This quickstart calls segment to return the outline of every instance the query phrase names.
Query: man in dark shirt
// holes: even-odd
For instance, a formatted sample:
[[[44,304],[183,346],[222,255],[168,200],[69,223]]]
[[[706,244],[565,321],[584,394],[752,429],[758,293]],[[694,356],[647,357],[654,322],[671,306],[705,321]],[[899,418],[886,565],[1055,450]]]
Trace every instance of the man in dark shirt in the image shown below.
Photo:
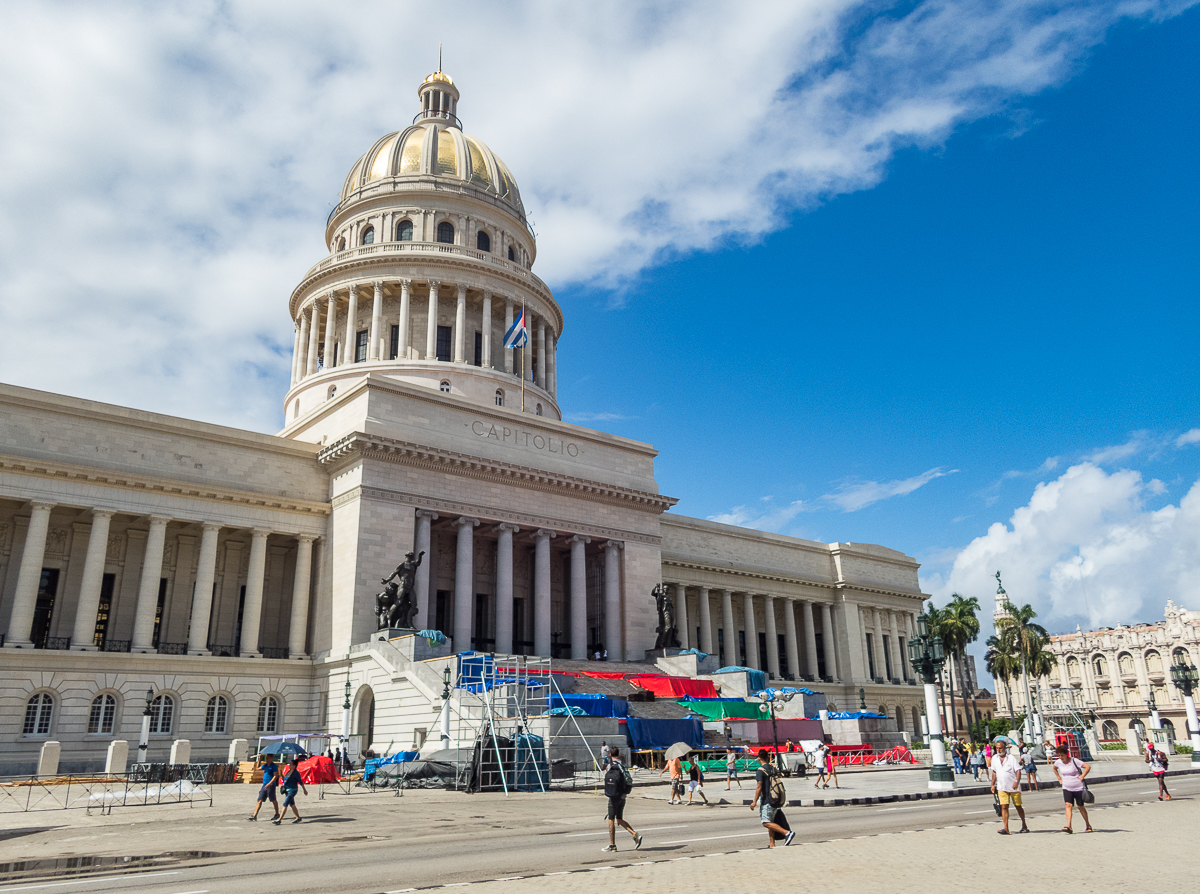
[[[775,839],[777,834],[784,839],[784,846],[790,844],[795,833],[774,822],[777,813],[783,805],[772,805],[770,801],[770,777],[779,771],[771,765],[771,758],[766,749],[760,749],[758,753],[759,766],[756,771],[756,791],[750,809],[759,809],[761,822],[768,832],[769,847],[775,847]]]
[[[260,809],[265,801],[269,799],[272,803],[276,821],[280,816],[276,793],[276,788],[278,781],[278,769],[273,755],[268,754],[262,756],[263,763],[262,767],[263,771],[262,785],[258,793],[257,802],[253,812],[248,818],[249,821],[256,821]]]

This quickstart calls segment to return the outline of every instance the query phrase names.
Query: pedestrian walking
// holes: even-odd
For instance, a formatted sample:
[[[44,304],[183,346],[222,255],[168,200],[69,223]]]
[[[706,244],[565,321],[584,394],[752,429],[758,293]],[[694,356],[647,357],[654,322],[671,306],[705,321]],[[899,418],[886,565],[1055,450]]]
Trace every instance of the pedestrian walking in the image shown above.
[[[1166,787],[1165,778],[1169,762],[1165,753],[1161,750],[1156,748],[1153,743],[1148,743],[1145,761],[1149,766],[1152,773],[1156,779],[1159,787],[1158,800],[1170,800],[1171,796]]]
[[[980,772],[984,767],[984,756],[982,750],[972,742],[969,748],[969,755],[968,762],[972,771],[974,780],[978,781]]]
[[[290,806],[295,817],[292,823],[301,823],[301,817],[295,803],[295,798],[298,790],[302,788],[306,797],[308,793],[297,765],[291,757],[285,764],[280,783],[280,787],[284,795],[284,799],[280,812],[272,822],[277,825],[281,824],[284,815]]]
[[[698,760],[689,761],[688,805],[690,806],[693,802],[693,795],[697,793],[707,807],[709,803],[703,789],[703,773],[700,767]]]
[[[1091,769],[1091,765],[1071,757],[1069,749],[1066,745],[1059,745],[1055,751],[1056,757],[1051,766],[1062,786],[1064,798],[1066,823],[1062,830],[1068,834],[1072,833],[1072,809],[1076,806],[1085,823],[1085,832],[1093,832],[1085,805],[1087,790],[1085,780]]]
[[[775,822],[776,816],[786,800],[786,794],[780,771],[772,765],[769,752],[764,748],[758,751],[759,766],[756,771],[756,786],[755,795],[751,805],[752,810],[758,809],[761,822],[768,832],[768,846],[774,848],[777,834],[783,838],[784,846],[789,845],[794,838],[795,833]]]
[[[665,773],[670,773],[671,790],[668,805],[683,804],[684,785],[680,758],[672,758],[666,762],[665,766],[660,773],[660,779]]]
[[[995,743],[995,753],[990,765],[991,792],[998,794],[1002,810],[1003,829],[998,832],[1004,835],[1009,835],[1009,819],[1010,805],[1016,807],[1022,826],[1019,832],[1024,833],[1029,832],[1023,807],[1020,786],[1021,767],[1017,756],[1008,752],[1008,739],[999,736]]]
[[[602,771],[606,771],[608,767],[610,756],[610,749],[606,742],[602,741],[600,750],[601,766]]]
[[[608,802],[607,820],[610,844],[602,850],[608,852],[616,852],[615,829],[618,824],[630,833],[633,839],[635,850],[642,846],[643,838],[622,817],[628,793],[632,790],[632,777],[628,769],[621,762],[619,747],[613,746],[610,751],[609,765],[604,778],[604,789]]]
[[[840,785],[838,781],[835,756],[831,747],[825,745],[824,749],[825,753],[824,760],[825,758],[826,770],[828,779],[834,783],[835,789],[840,789]],[[828,789],[828,780],[824,787]]]
[[[1037,776],[1037,769],[1035,756],[1033,750],[1029,746],[1024,746],[1021,752],[1020,761],[1025,771],[1028,783],[1033,791],[1039,791]]]
[[[961,755],[961,741],[956,739],[952,742],[951,749],[951,754],[953,762],[954,771],[955,775],[963,773],[963,765]]]
[[[737,781],[740,790],[742,788],[737,769],[738,755],[731,746],[726,753],[726,773],[727,791],[730,790],[730,781]]]
[[[825,744],[821,743],[814,753],[814,764],[818,770],[818,777],[813,787],[820,788],[824,781],[824,788],[827,789],[829,780],[827,759],[828,755],[828,750]]]
[[[256,821],[259,812],[265,800],[270,800],[273,806],[275,819],[278,820],[280,813],[276,792],[278,780],[278,768],[273,754],[262,755],[262,766],[263,774],[262,783],[257,796],[257,802],[252,814],[248,817],[248,821]]]

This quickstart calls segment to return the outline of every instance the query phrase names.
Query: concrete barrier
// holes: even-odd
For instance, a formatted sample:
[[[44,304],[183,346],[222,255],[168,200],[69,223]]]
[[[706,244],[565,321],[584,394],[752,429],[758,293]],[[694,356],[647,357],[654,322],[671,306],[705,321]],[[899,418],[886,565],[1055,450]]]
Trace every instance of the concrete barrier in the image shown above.
[[[104,773],[110,774],[123,774],[127,772],[129,746],[127,740],[112,740],[108,746]]]

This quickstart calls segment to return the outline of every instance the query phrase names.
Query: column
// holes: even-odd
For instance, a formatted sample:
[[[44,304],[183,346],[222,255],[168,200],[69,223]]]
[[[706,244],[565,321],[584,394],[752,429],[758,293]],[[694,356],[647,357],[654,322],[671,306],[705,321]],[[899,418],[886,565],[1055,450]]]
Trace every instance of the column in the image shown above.
[[[110,521],[115,512],[104,510],[93,510],[91,528],[83,568],[79,597],[70,647],[75,650],[93,650],[96,619],[106,559]]]
[[[570,606],[571,660],[584,660],[588,659],[587,644],[586,554],[585,547],[591,539],[583,535],[574,535],[571,539],[571,575]]]
[[[547,366],[547,388],[552,397],[556,397],[557,374],[556,371],[556,349],[557,337],[555,333],[551,331],[547,348],[548,352]]]
[[[784,598],[783,603],[785,646],[789,669],[789,672],[795,680],[801,680],[803,671],[800,666],[799,649],[795,615],[795,604],[793,600]]]
[[[621,601],[620,566],[619,552],[623,545],[620,541],[609,540],[603,547],[605,554],[604,594],[605,616],[605,638],[604,647],[609,653],[613,660],[623,660]]]
[[[294,659],[306,657],[307,626],[310,591],[310,580],[312,561],[312,546],[315,536],[308,534],[302,534],[297,536],[297,551],[295,567],[288,642],[289,658]]]
[[[838,676],[834,646],[833,626],[831,609],[829,603],[821,603],[822,629],[823,634],[822,643],[827,673],[830,679],[838,680]]]
[[[31,646],[31,634],[45,551],[50,514],[54,504],[43,502],[33,502],[16,584],[13,604],[5,642],[5,646]]]
[[[504,332],[507,334],[513,323],[513,302],[511,298],[505,298],[505,315]],[[502,347],[504,358],[504,364],[505,372],[511,375],[514,371],[513,353],[512,349]]]
[[[491,368],[492,315],[491,302],[491,293],[486,291],[483,294],[483,301],[481,319],[482,356],[481,360],[483,368]]]
[[[309,328],[309,337],[307,353],[306,370],[307,374],[311,375],[317,371],[319,334],[320,328],[320,303],[318,299],[314,298],[311,304],[311,322]]]
[[[551,631],[550,555],[549,542],[557,534],[549,529],[539,529],[535,534],[534,603],[534,654],[540,657],[550,656],[552,642]]]
[[[774,602],[774,598],[770,595],[764,596],[767,671],[772,679],[781,679]]]
[[[437,360],[437,325],[438,303],[438,293],[440,286],[440,282],[430,280],[429,284],[428,315],[425,360]]]
[[[399,317],[398,359],[407,359],[409,354],[410,332],[410,298],[411,280],[405,279],[400,281],[401,287],[401,297]]]
[[[675,612],[680,641],[682,650],[690,648],[690,632],[686,596],[686,586],[682,584],[675,584]]]
[[[519,528],[513,524],[501,523],[495,530],[498,536],[496,580],[496,652],[500,654],[511,654],[513,650],[513,534],[518,532]]]
[[[474,619],[473,604],[474,589],[473,546],[474,528],[480,524],[478,519],[464,516],[457,519],[454,523],[458,529],[457,538],[455,586],[454,591],[453,648],[459,652],[471,649],[472,631]]]
[[[887,658],[885,653],[884,638],[880,611],[872,609],[872,614],[875,638],[876,660],[876,668],[877,676],[886,680],[888,676],[887,669]]]
[[[537,379],[536,384],[545,391],[546,385],[546,331],[545,322],[543,318],[539,316],[538,320],[537,329],[538,342],[537,349]]]
[[[153,641],[155,615],[157,611],[166,528],[170,518],[162,516],[151,516],[140,579],[131,647],[132,652],[152,652],[155,648]]]
[[[334,369],[334,359],[336,339],[336,298],[334,293],[330,291],[326,301],[326,320],[324,334],[324,369]]]
[[[734,625],[732,603],[732,593],[727,589],[721,590],[723,634],[725,648],[722,660],[725,666],[737,665],[739,658],[737,646],[737,631]]]
[[[301,333],[300,328],[297,324],[295,330],[294,340],[293,359],[291,371],[291,384],[295,385],[298,380],[298,371],[300,364]]]
[[[266,549],[269,530],[255,527],[252,531],[251,547],[249,555],[240,644],[240,657],[260,657],[259,644],[266,558]]]
[[[383,281],[375,281],[373,285],[374,289],[371,321],[368,342],[368,360],[379,360],[384,358],[384,353],[382,345]]]
[[[753,597],[750,593],[743,593],[744,625],[746,646],[747,666],[756,669],[762,669],[759,653],[755,621]]]
[[[705,587],[699,587],[699,606],[699,650],[706,654],[712,654],[714,650],[712,631],[711,610],[709,602],[709,589]]]
[[[812,601],[806,599],[802,604],[802,608],[805,632],[806,672],[812,681],[819,681],[819,666],[816,643],[814,614]]]
[[[457,284],[457,299],[455,323],[454,362],[462,364],[466,362],[465,343],[466,315],[466,299],[467,289],[465,285]]]
[[[415,623],[418,629],[432,629],[436,620],[430,612],[430,569],[431,547],[431,523],[438,518],[437,513],[429,510],[417,510],[416,516],[415,549],[419,556],[424,553],[414,575],[414,587],[417,611]]]
[[[300,331],[299,337],[300,351],[297,363],[297,381],[302,380],[308,373],[308,347],[310,340],[309,334],[310,322],[310,317],[301,310]]]
[[[202,527],[202,533],[194,588],[188,651],[190,655],[207,655],[208,636],[214,593],[215,572],[218,549],[218,538],[221,525],[213,522],[205,522]]]
[[[348,309],[345,336],[342,349],[342,355],[340,365],[350,364],[354,362],[356,347],[357,313],[357,285],[350,285],[348,295]]]

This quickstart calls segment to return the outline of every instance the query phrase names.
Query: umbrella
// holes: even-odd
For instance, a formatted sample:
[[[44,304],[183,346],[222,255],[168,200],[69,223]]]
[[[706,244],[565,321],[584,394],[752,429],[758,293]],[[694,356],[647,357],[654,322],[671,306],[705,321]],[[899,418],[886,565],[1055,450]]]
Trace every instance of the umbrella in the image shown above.
[[[668,748],[664,756],[668,760],[685,757],[693,750],[691,746],[684,742],[677,742]]]
[[[994,743],[998,743],[1002,742],[1008,745],[1015,746],[1016,742],[1008,736],[1001,735],[997,735],[993,740]]]
[[[276,741],[269,744],[260,750],[260,755],[292,756],[309,757],[308,753],[301,747],[297,743],[288,741]]]

